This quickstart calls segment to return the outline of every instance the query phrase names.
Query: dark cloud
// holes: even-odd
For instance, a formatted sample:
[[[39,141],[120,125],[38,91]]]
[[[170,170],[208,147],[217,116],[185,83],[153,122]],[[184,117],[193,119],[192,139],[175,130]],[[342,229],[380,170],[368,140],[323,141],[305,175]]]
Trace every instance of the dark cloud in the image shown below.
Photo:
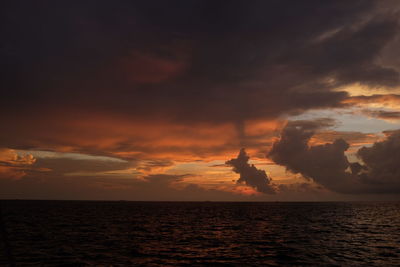
[[[254,188],[258,191],[264,193],[270,194],[275,193],[274,187],[271,184],[271,178],[269,178],[264,170],[257,169],[252,163],[251,166],[248,162],[250,157],[246,153],[245,149],[241,149],[239,154],[237,158],[226,161],[226,164],[233,167],[233,171],[241,175],[237,182],[238,183],[243,183]]]
[[[313,179],[317,182],[331,189],[335,190],[341,188],[346,179],[346,174],[345,172],[349,165],[347,158],[343,153],[348,149],[349,145],[342,139],[338,139],[332,143],[310,147],[308,143],[310,139],[319,128],[329,125],[324,119],[320,121],[299,121],[289,122],[282,132],[280,140],[275,143],[268,155],[276,163],[284,166],[290,171],[294,173],[301,173],[304,177]]]
[[[348,143],[342,139],[337,139],[332,143],[328,143],[321,145],[310,146],[309,143],[311,137],[324,125],[317,121],[296,121],[289,122],[282,132],[280,140],[275,143],[267,156],[278,164],[286,167],[290,172],[302,174],[306,178],[312,179],[317,183],[322,185],[331,190],[343,193],[400,193],[400,187],[399,173],[398,169],[400,156],[400,134],[396,133],[389,136],[387,140],[381,142],[377,142],[371,147],[364,147],[358,150],[357,154],[362,162],[350,163],[344,152],[350,147]]]
[[[362,112],[367,115],[373,117],[390,120],[400,120],[400,112],[398,111],[377,110],[372,110],[364,109]]]
[[[141,176],[160,168],[168,168],[176,161],[191,161],[225,155],[242,147],[259,151],[270,146],[274,129],[249,134],[249,122],[283,120],[289,115],[299,114],[307,110],[340,107],[376,101],[399,103],[399,96],[350,97],[338,87],[358,83],[369,87],[382,86],[388,89],[399,84],[399,65],[393,56],[398,48],[391,43],[398,42],[398,3],[372,0],[334,1],[311,0],[304,2],[291,0],[253,1],[120,1],[112,3],[108,1],[6,1],[0,11],[2,41],[0,47],[2,97],[0,101],[0,147],[29,150],[44,150],[70,152],[121,158],[126,162],[106,162],[79,160],[39,159],[32,165],[53,171],[35,173],[39,179],[60,176],[59,190],[63,181],[74,184],[71,190],[79,195],[78,184],[64,175],[74,173],[113,173],[134,167]],[[299,172],[339,191],[348,174],[343,168],[349,164],[343,154],[348,145],[343,140],[312,148],[306,145],[314,132],[333,123],[326,121],[293,123],[286,128],[287,138],[275,147],[274,157],[295,172]],[[262,192],[272,193],[271,180],[264,172],[249,164],[245,155],[231,161],[244,163],[237,168],[244,175],[242,181]],[[32,180],[33,173],[14,162],[20,186],[30,184],[40,192],[40,184]],[[150,188],[158,178],[149,176],[137,188]],[[319,167],[309,169],[294,161],[296,157],[306,166],[305,158],[316,162]],[[319,168],[337,169],[321,179]],[[0,162],[0,168],[10,167],[10,162]],[[360,175],[365,169],[350,165]],[[148,189],[134,194],[147,197]],[[341,178],[329,179],[339,173],[343,174]],[[170,190],[171,197],[177,192]]]
[[[339,84],[344,83],[360,82],[360,83],[372,86],[393,86],[399,84],[399,74],[395,69],[378,65],[372,60],[378,56],[382,48],[395,36],[398,31],[398,25],[396,19],[384,19],[378,17],[370,20],[366,23],[357,26],[341,28],[328,36],[317,41],[314,45],[310,45],[305,48],[302,59],[304,62],[309,61],[311,66],[318,72],[326,72],[331,74],[331,77],[336,79]],[[369,39],[368,45],[364,44]]]
[[[363,182],[376,188],[377,191],[397,193],[400,193],[400,131],[395,131],[384,141],[375,143],[370,147],[364,147],[358,150],[357,155],[362,161],[363,165],[357,168],[356,172]]]
[[[288,1],[170,1],[120,2],[111,4],[107,1],[70,2],[62,1],[8,2],[2,10],[2,28],[0,33],[5,41],[1,44],[0,53],[3,74],[2,87],[6,89],[0,101],[1,117],[8,131],[2,131],[0,137],[15,147],[27,145],[36,146],[50,141],[38,134],[28,136],[30,122],[34,120],[36,129],[43,131],[54,131],[56,136],[63,132],[48,126],[56,125],[61,117],[79,120],[82,112],[93,114],[103,113],[135,119],[168,120],[183,124],[231,122],[239,124],[242,120],[273,118],[283,115],[297,113],[310,109],[340,106],[348,94],[332,90],[333,86],[328,80],[335,79],[334,86],[357,82],[374,85],[395,85],[398,81],[397,70],[379,64],[377,60],[380,52],[398,32],[396,17],[388,9],[376,8],[378,1],[354,1],[343,3],[335,1],[308,1],[304,3]]]

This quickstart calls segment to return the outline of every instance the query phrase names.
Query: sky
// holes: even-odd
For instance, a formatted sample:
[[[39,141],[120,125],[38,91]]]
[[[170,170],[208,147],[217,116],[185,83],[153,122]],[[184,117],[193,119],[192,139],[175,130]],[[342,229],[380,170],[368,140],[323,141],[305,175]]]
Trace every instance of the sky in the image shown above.
[[[1,10],[0,44],[1,70],[0,126],[0,199],[56,199],[170,201],[303,201],[400,200],[400,2],[395,0],[322,1],[318,0],[214,1],[20,1],[5,1]]]

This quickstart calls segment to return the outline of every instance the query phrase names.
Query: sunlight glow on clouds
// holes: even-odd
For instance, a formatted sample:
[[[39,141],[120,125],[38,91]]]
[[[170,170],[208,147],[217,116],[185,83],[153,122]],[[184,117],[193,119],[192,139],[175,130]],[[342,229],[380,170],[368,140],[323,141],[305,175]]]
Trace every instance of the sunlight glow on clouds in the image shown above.
[[[226,2],[204,1],[111,3],[98,0],[95,8],[90,4],[81,2],[49,1],[44,5],[31,1],[22,5],[9,1],[4,8],[5,27],[0,30],[5,42],[0,54],[3,64],[2,88],[6,88],[0,100],[0,196],[35,198],[165,200],[249,200],[334,199],[364,198],[352,193],[383,192],[388,195],[387,184],[397,185],[391,168],[396,164],[378,164],[380,157],[389,158],[398,153],[389,146],[397,147],[396,129],[400,129],[400,105],[399,16],[393,11],[400,10],[399,2],[391,1],[271,1],[232,1]],[[287,154],[291,149],[286,142],[300,149],[295,163]],[[321,167],[339,166],[340,171],[327,172],[316,170]],[[376,182],[378,176],[387,185],[372,188],[371,181]],[[376,174],[380,167],[387,168],[385,178]],[[389,192],[397,197],[399,192]]]

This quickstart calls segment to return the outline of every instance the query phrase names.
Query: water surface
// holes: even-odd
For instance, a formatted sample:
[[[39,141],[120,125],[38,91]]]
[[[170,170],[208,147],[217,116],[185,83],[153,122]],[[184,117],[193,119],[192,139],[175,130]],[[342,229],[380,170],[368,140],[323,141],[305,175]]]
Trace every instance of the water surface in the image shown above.
[[[113,266],[140,265],[155,266],[176,265],[199,266],[207,264],[233,266],[327,265],[332,266],[354,265],[377,266],[400,265],[400,202],[324,203],[235,203],[213,202],[124,202],[70,201],[3,201],[3,218],[13,258],[17,266],[73,266],[102,265]],[[4,252],[0,257],[0,265],[9,262]]]

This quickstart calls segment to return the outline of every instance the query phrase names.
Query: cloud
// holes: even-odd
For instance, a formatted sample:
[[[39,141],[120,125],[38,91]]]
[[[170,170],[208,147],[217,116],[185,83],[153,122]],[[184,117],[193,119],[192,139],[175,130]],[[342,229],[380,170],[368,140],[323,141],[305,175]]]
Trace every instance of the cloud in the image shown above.
[[[309,144],[313,145],[320,144],[330,143],[338,139],[342,139],[346,141],[351,146],[358,146],[362,145],[371,144],[381,139],[383,137],[379,134],[358,132],[356,131],[346,131],[324,130],[320,130],[315,132],[315,133],[310,140]]]
[[[241,175],[237,182],[238,184],[243,183],[254,188],[258,191],[262,193],[271,194],[275,193],[274,187],[271,184],[271,178],[269,178],[264,170],[257,169],[254,165],[251,165],[247,162],[249,161],[249,157],[246,152],[245,149],[241,149],[237,157],[237,158],[226,161],[226,164],[233,167],[233,171]]]
[[[353,113],[358,114],[362,114],[369,117],[381,119],[390,122],[397,122],[400,118],[400,95],[394,94],[389,94],[385,95],[379,94],[369,95],[371,96],[359,95],[350,97],[342,102],[346,105],[349,105],[353,107]]]
[[[226,190],[214,189],[207,189],[195,184],[188,184],[184,186],[178,186],[187,175],[171,175],[159,174],[143,177],[143,179],[110,177],[106,176],[102,177],[96,176],[85,177],[81,176],[61,176],[57,177],[48,175],[48,173],[29,173],[21,179],[0,179],[0,198],[19,199],[17,198],[34,199],[70,199],[74,200],[78,199],[87,200],[125,200],[148,201],[202,201],[206,200],[223,201],[246,200],[247,197]]]
[[[10,166],[21,167],[28,166],[34,164],[36,160],[31,154],[18,155],[15,150],[11,149],[1,148],[0,151],[0,165],[6,166]]]
[[[400,130],[392,132],[384,141],[374,143],[372,147],[364,147],[358,150],[357,155],[362,161],[364,163],[356,169],[355,173],[359,176],[363,183],[371,185],[371,187],[375,187],[377,191],[385,192],[400,193],[400,168],[399,170],[400,162]]]
[[[120,72],[121,78],[125,78],[129,82],[141,84],[158,84],[173,78],[177,76],[183,72],[186,64],[185,58],[173,58],[163,57],[152,54],[146,54],[146,52],[133,51],[121,59],[121,67]]]
[[[152,174],[143,177],[143,180],[149,183],[157,184],[161,185],[169,185],[174,182],[179,182],[183,180],[183,178],[191,176],[190,174],[177,175],[163,174]]]
[[[343,193],[400,193],[400,182],[398,168],[399,164],[400,142],[400,135],[396,132],[389,136],[386,140],[379,142],[375,142],[372,147],[363,147],[357,151],[357,156],[363,161],[350,163],[344,152],[350,147],[348,143],[342,139],[337,139],[333,142],[320,145],[309,146],[309,142],[314,133],[326,125],[316,121],[294,121],[288,123],[281,134],[281,138],[273,146],[268,155],[275,163],[286,167],[290,172],[302,174],[306,178],[311,179],[317,183],[322,185],[331,190]]]
[[[53,3],[49,0],[45,5],[30,3],[23,9],[17,4],[9,2],[3,11],[6,25],[0,32],[6,41],[0,55],[4,64],[2,86],[9,89],[0,100],[0,118],[6,129],[0,135],[4,147],[42,149],[53,144],[52,149],[81,149],[95,154],[108,153],[114,148],[142,151],[151,148],[150,142],[130,145],[131,140],[147,140],[149,132],[143,121],[167,125],[167,133],[177,125],[210,128],[230,124],[239,132],[239,125],[251,120],[268,120],[309,110],[342,106],[349,94],[335,90],[337,86],[358,82],[363,84],[392,86],[398,82],[398,71],[378,62],[379,53],[398,33],[396,17],[388,8],[377,8],[377,1],[353,1],[348,3],[312,1],[306,4],[290,1],[268,2],[263,1],[218,3],[214,1],[165,3],[158,1],[147,3],[116,3],[111,5],[106,1],[96,1],[96,9],[86,3]],[[96,124],[82,132],[78,125],[86,119]],[[106,125],[110,116],[114,122],[109,129],[97,129],[98,125]],[[103,143],[114,141],[113,146],[104,148],[99,145],[98,136]],[[137,132],[136,136],[130,136],[131,131],[124,131],[124,126]],[[110,130],[118,124],[118,134]],[[155,5],[163,8],[153,10]]]
[[[276,1],[180,1],[118,2],[111,4],[107,1],[85,2],[45,1],[20,4],[9,0],[1,11],[4,26],[0,30],[3,41],[0,50],[3,95],[0,99],[0,147],[19,149],[77,153],[118,158],[129,163],[104,163],[85,161],[40,159],[33,165],[54,170],[37,176],[52,177],[75,173],[75,179],[89,173],[120,176],[157,174],[179,162],[222,160],[230,158],[243,146],[257,158],[271,145],[287,116],[299,114],[309,110],[349,107],[368,101],[397,102],[399,95],[362,97],[351,97],[342,89],[355,83],[370,87],[381,86],[388,90],[398,85],[399,67],[387,60],[399,48],[391,44],[399,36],[397,2],[382,4],[378,1],[325,1],[311,0],[306,3],[288,0]],[[269,177],[247,163],[255,181],[246,178],[245,182],[261,191],[269,192],[272,186]],[[319,126],[304,123],[298,126],[304,131],[294,136],[302,145]],[[312,154],[327,153],[336,147],[339,152],[345,148],[342,142],[333,144]],[[385,51],[385,59],[380,56]],[[333,123],[325,122],[325,127]]]
[[[397,19],[375,17],[362,24],[354,24],[353,27],[344,27],[333,32],[326,37],[318,40],[312,45],[306,46],[298,60],[310,63],[310,66],[318,72],[328,72],[335,81],[340,84],[348,84],[353,82],[357,82],[371,86],[394,86],[399,84],[399,75],[397,70],[393,68],[378,65],[374,60],[385,44],[392,40],[398,31]],[[367,46],[363,46],[366,39],[371,41]]]
[[[378,94],[373,94],[375,95],[365,96],[366,95],[354,96],[350,97],[345,100],[344,99],[344,103],[360,106],[365,105],[372,105],[384,107],[395,108],[399,108],[400,106],[400,95],[396,94],[384,94],[386,95]]]
[[[28,171],[36,161],[37,159],[30,154],[18,155],[16,151],[11,149],[1,148],[0,151],[0,178],[8,178],[18,179],[26,175],[26,171]]]
[[[317,182],[331,189],[339,189],[342,185],[346,178],[345,172],[349,165],[347,158],[344,153],[349,147],[348,143],[342,139],[338,139],[331,143],[309,147],[308,142],[315,132],[321,128],[332,124],[323,120],[317,121],[297,121],[289,122],[282,132],[280,140],[275,142],[271,150],[268,155],[275,163],[285,166],[288,170],[294,173],[301,173],[304,177],[313,179]]]
[[[361,111],[368,116],[377,118],[389,121],[395,121],[393,122],[400,120],[400,111],[379,110],[371,110],[365,109]]]
[[[60,158],[37,158],[35,165],[35,167],[40,168],[48,168],[53,174],[60,175],[79,173],[98,174],[117,170],[121,170],[126,169],[130,167],[133,167],[138,164],[136,162],[120,161],[103,160],[94,158],[95,159],[82,159]]]

